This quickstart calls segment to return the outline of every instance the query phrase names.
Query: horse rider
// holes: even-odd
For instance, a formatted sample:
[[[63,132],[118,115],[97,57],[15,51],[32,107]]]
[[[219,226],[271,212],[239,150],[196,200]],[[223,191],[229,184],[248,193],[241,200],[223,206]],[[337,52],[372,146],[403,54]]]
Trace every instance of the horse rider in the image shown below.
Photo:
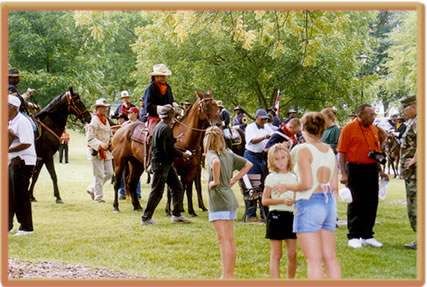
[[[121,92],[121,95],[119,99],[123,102],[119,105],[113,115],[112,118],[116,119],[121,114],[128,116],[129,110],[131,107],[135,107],[135,105],[130,102],[130,97],[128,91],[125,90]]]
[[[279,126],[280,128],[280,123],[281,123],[279,118],[277,114],[276,115],[277,111],[277,108],[273,106],[268,109],[267,108],[267,113],[272,115],[273,116],[273,120],[272,125],[278,128]]]
[[[244,131],[247,125],[248,120],[247,119],[246,115],[243,112],[243,110],[241,106],[239,105],[234,108],[234,109],[236,116],[234,117],[232,126],[237,126]]]
[[[296,117],[296,109],[295,111],[292,107],[291,109],[289,109],[287,113],[288,117],[288,118],[285,119],[283,123],[284,124],[288,123],[291,119]]]
[[[95,202],[100,203],[106,202],[103,199],[103,184],[113,176],[113,164],[112,162],[113,156],[111,152],[111,147],[112,131],[106,115],[107,108],[111,105],[107,103],[105,97],[97,100],[95,104],[91,108],[96,111],[91,121],[87,127],[87,138],[89,149],[89,160],[91,160],[93,165],[94,181],[87,189],[88,193]]]
[[[172,191],[173,211],[173,215],[171,219],[171,223],[190,223],[190,220],[181,215],[180,210],[180,204],[184,191],[183,186],[178,177],[176,169],[172,165],[174,157],[189,159],[190,157],[189,153],[183,153],[175,149],[174,144],[177,140],[173,135],[173,131],[170,126],[175,115],[175,111],[171,105],[167,104],[162,106],[159,112],[160,121],[154,129],[153,134],[152,154],[151,167],[153,174],[151,190],[144,213],[141,218],[141,225],[153,225],[157,223],[152,220],[153,214],[163,195],[166,182]]]
[[[144,96],[142,96],[139,98],[140,106],[139,112],[139,116],[138,120],[144,123],[147,121],[147,112],[145,108]]]
[[[230,115],[228,111],[224,108],[223,103],[223,102],[219,100],[217,101],[216,102],[219,109],[219,113],[222,120],[222,124],[224,129],[228,127],[229,127],[230,121]]]
[[[401,175],[405,182],[405,186],[407,198],[407,203],[408,217],[412,228],[416,233],[417,217],[417,213],[416,209],[417,205],[417,186],[416,182],[417,180],[416,176],[417,162],[417,119],[416,96],[409,96],[401,99],[402,111],[403,116],[408,119],[408,124],[402,138],[400,161],[401,165]],[[404,245],[404,247],[412,249],[417,249],[417,242],[415,241]]]
[[[157,64],[153,66],[153,71],[149,75],[151,82],[147,87],[144,94],[145,103],[145,107],[147,111],[148,115],[148,127],[150,135],[154,129],[155,125],[160,121],[159,114],[162,106],[169,104],[175,107],[179,107],[174,101],[174,100],[171,88],[167,82],[167,76],[173,75],[172,73],[165,64]]]
[[[186,99],[182,104],[185,113],[190,109],[191,105],[192,105],[190,101]]]

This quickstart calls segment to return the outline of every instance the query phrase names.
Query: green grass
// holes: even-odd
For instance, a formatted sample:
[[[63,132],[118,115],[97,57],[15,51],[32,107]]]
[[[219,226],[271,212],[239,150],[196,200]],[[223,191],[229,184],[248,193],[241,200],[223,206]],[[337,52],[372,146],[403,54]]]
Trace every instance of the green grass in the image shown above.
[[[220,277],[221,269],[219,248],[213,226],[208,222],[207,213],[196,209],[199,217],[193,219],[193,223],[188,225],[172,225],[164,212],[165,200],[161,201],[152,219],[160,224],[153,226],[139,226],[141,213],[134,212],[129,200],[120,202],[121,213],[117,214],[112,213],[113,187],[109,182],[104,187],[105,204],[96,204],[89,199],[86,188],[92,181],[92,164],[87,158],[87,150],[84,135],[70,131],[71,138],[70,149],[70,164],[56,164],[60,190],[65,205],[56,205],[52,185],[47,171],[44,167],[34,193],[39,202],[32,204],[35,233],[30,236],[16,237],[9,235],[9,258],[36,261],[59,261],[67,263],[87,265],[93,267],[106,268],[145,276],[152,279],[214,279]],[[410,228],[406,212],[406,205],[398,201],[405,198],[404,181],[392,179],[389,185],[387,198],[379,204],[377,219],[378,223],[374,229],[376,238],[385,244],[382,248],[366,247],[356,250],[347,247],[347,227],[339,227],[336,232],[338,256],[344,279],[417,279],[416,252],[403,248],[403,244],[416,240],[416,235]],[[269,279],[270,242],[265,238],[265,225],[257,224],[246,224],[236,221],[234,225],[237,248],[237,259],[235,273],[236,279]],[[306,279],[306,262],[299,248],[296,279]],[[143,195],[142,207],[145,207],[149,191],[144,175],[142,179]],[[238,219],[243,215],[244,207],[241,195],[236,185],[234,190],[240,203]],[[339,219],[346,219],[346,203],[340,202],[338,208]],[[286,276],[286,256],[282,259],[281,270],[282,277]],[[203,179],[203,186],[205,191],[207,181]],[[59,161],[56,155],[55,163]]]

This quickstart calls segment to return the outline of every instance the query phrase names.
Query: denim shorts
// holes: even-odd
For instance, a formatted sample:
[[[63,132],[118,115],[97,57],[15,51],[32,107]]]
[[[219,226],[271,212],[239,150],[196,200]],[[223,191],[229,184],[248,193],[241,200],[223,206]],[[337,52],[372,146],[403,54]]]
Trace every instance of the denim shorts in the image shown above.
[[[309,200],[298,200],[295,205],[296,209],[296,214],[294,215],[293,232],[298,233],[318,232],[321,229],[331,231],[335,231],[337,214],[336,207],[336,200],[334,195],[330,192],[326,193],[313,193]]]
[[[223,211],[209,212],[209,221],[222,220],[233,220],[237,218],[237,209],[233,210],[235,211]]]

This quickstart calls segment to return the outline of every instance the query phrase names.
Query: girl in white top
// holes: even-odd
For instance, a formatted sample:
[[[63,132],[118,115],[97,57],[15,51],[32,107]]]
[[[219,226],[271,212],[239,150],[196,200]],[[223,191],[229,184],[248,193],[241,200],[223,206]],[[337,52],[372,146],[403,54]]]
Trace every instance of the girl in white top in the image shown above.
[[[267,217],[266,232],[266,238],[270,239],[271,250],[270,265],[270,275],[272,279],[280,279],[280,262],[282,255],[282,240],[286,241],[288,263],[287,268],[288,279],[293,279],[295,276],[297,263],[296,242],[296,234],[292,231],[293,223],[293,215],[295,199],[295,192],[287,191],[283,193],[273,191],[274,187],[280,184],[297,184],[297,176],[291,172],[293,166],[291,156],[286,144],[275,144],[269,149],[268,156],[268,167],[271,173],[266,177],[264,190],[262,200],[262,204],[269,207],[269,212]]]
[[[336,158],[331,148],[320,140],[326,125],[325,117],[320,113],[306,113],[302,119],[302,132],[306,143],[295,147],[291,153],[296,163],[294,169],[300,181],[296,184],[285,184],[276,186],[273,191],[284,192],[288,190],[297,191],[296,202],[296,213],[294,220],[293,231],[297,233],[297,237],[307,261],[307,273],[309,279],[323,279],[323,272],[322,263],[324,263],[328,279],[341,279],[340,267],[336,255],[335,227],[336,213],[336,196],[338,188],[338,176]]]

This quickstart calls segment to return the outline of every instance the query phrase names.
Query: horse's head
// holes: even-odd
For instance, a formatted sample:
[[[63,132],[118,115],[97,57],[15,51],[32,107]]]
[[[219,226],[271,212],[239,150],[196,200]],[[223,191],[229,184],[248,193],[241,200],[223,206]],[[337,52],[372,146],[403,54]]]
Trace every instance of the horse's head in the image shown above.
[[[221,118],[219,114],[219,109],[217,105],[215,99],[214,101],[212,97],[210,91],[209,91],[205,93],[204,94],[197,91],[196,93],[198,98],[199,110],[199,118],[202,120],[206,120],[209,124],[209,126],[218,126],[218,127],[222,126],[222,122]]]
[[[81,99],[79,94],[78,93],[74,93],[72,87],[70,87],[70,91],[66,92],[64,96],[66,97],[68,106],[68,113],[74,114],[75,116],[83,122],[90,123],[91,119],[91,116],[88,110],[85,105]]]

